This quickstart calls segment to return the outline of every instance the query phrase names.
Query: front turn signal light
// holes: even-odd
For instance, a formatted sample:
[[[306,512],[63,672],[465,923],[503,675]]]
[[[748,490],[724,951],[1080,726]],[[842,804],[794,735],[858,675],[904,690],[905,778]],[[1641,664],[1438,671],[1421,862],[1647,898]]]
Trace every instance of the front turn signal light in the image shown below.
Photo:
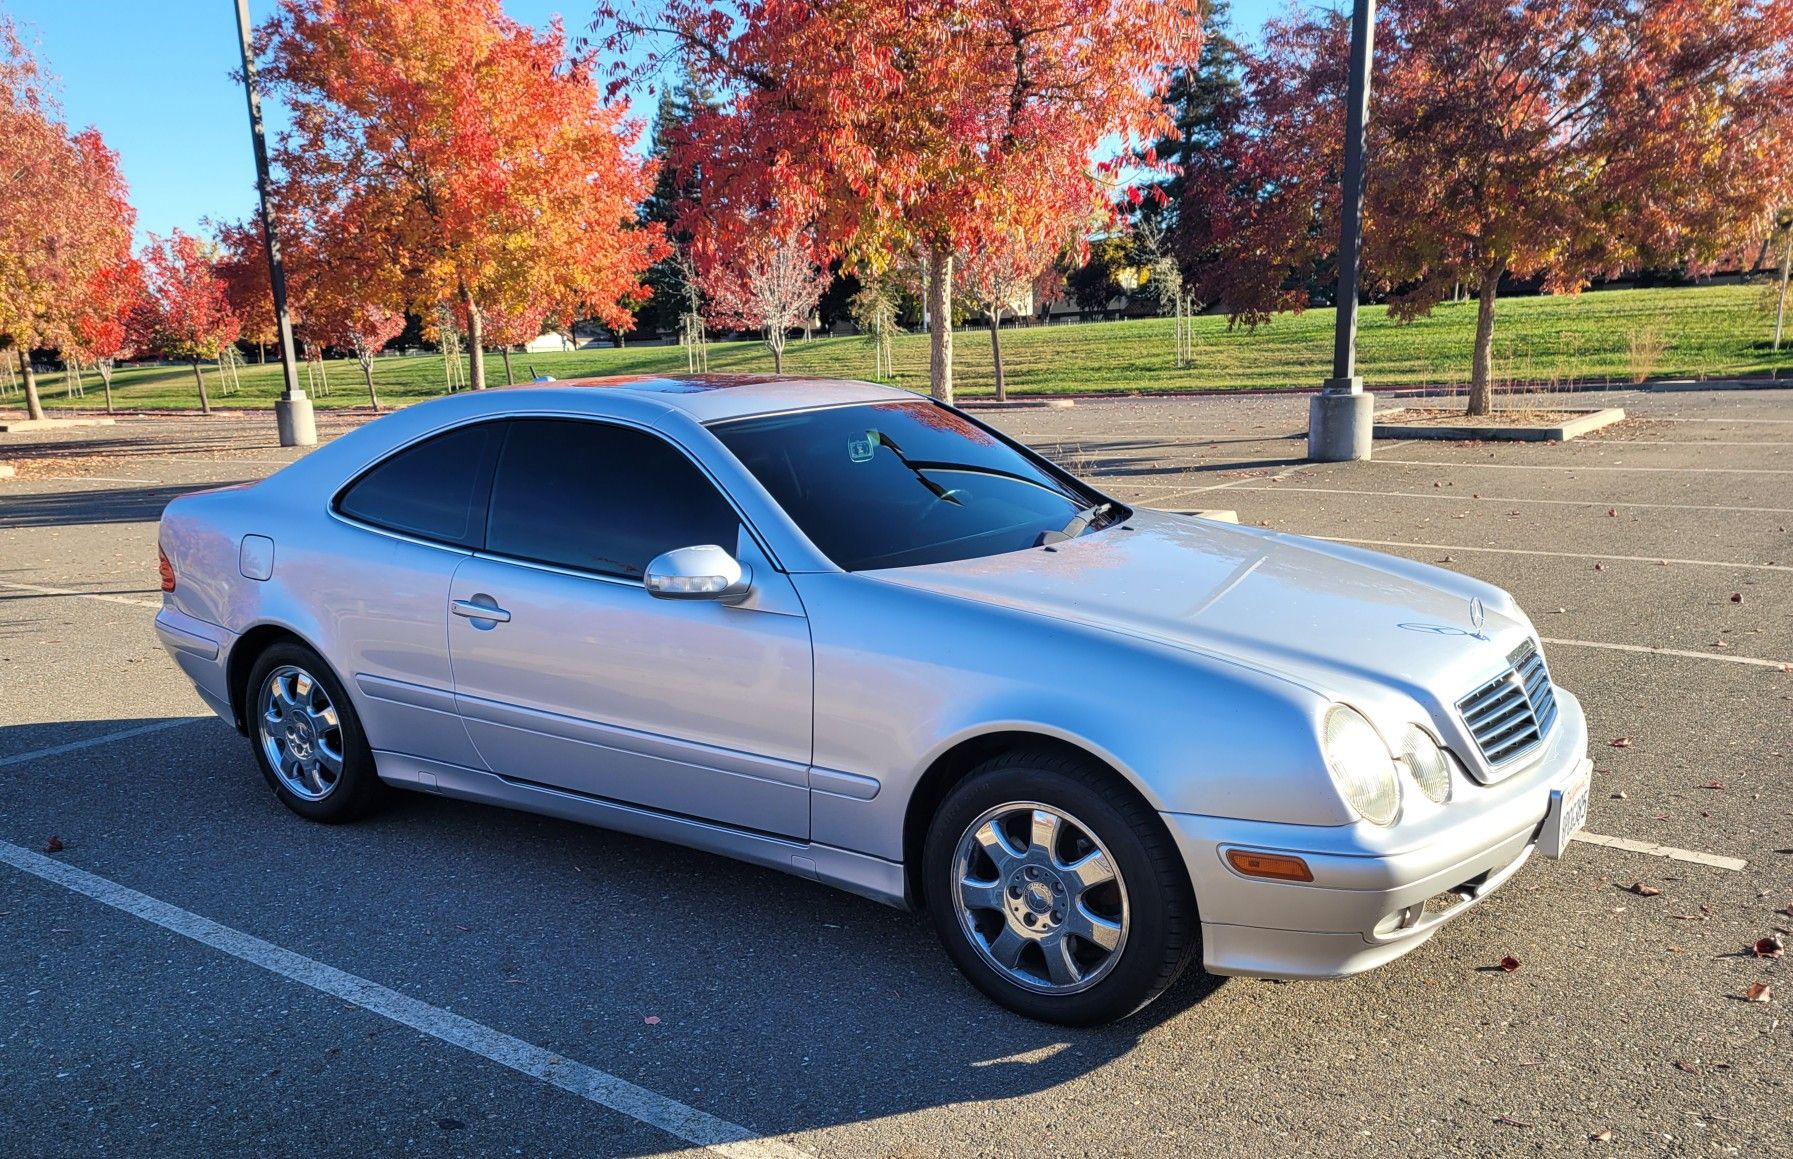
[[[1284,854],[1261,853],[1244,850],[1230,849],[1224,854],[1228,862],[1237,872],[1248,876],[1290,881],[1309,882],[1314,880],[1311,870],[1302,858]]]

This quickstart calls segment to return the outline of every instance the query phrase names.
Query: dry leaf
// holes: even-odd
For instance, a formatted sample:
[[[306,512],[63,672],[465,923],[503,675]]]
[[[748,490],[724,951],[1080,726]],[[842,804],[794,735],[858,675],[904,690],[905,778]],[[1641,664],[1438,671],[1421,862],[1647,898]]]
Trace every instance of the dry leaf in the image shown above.
[[[1520,961],[1515,957],[1508,955],[1502,959],[1499,965],[1502,971],[1510,973],[1518,971],[1521,967]]]
[[[1743,602],[1743,598],[1740,592],[1735,592],[1731,595],[1730,600],[1733,603],[1740,604]]]
[[[1610,743],[1611,747],[1618,748],[1626,748],[1631,747],[1632,741],[1627,737],[1620,737],[1613,739]]]
[[[1590,1141],[1597,1142],[1610,1142],[1612,1138],[1612,1130],[1606,1129],[1589,1136]]]
[[[1699,1068],[1692,1063],[1682,1060],[1676,1060],[1674,1066],[1679,1070],[1689,1074],[1696,1075],[1701,1073]]]
[[[1649,897],[1659,896],[1662,891],[1658,888],[1640,882],[1636,882],[1630,887],[1630,891],[1640,896]]]
[[[1757,940],[1752,947],[1754,955],[1759,958],[1780,958],[1784,955],[1785,949],[1784,941],[1777,935],[1770,935]]]
[[[646,1025],[656,1025],[660,1024],[661,1020],[658,1015],[650,1015],[643,1018]]]
[[[49,837],[44,850],[49,853],[57,853],[63,851],[65,847],[64,843],[59,836],[53,835]]]
[[[1764,982],[1755,982],[1750,985],[1746,992],[1746,1000],[1753,1003],[1765,1003],[1771,1001],[1773,994],[1771,985]]]
[[[1603,571],[1604,567],[1603,563],[1598,562],[1594,565],[1593,570],[1598,571]]]
[[[1723,790],[1725,786],[1720,782],[1715,780],[1707,783],[1705,787],[1712,790]]]
[[[1616,517],[1617,515],[1616,509],[1609,508],[1607,515],[1609,517]]]

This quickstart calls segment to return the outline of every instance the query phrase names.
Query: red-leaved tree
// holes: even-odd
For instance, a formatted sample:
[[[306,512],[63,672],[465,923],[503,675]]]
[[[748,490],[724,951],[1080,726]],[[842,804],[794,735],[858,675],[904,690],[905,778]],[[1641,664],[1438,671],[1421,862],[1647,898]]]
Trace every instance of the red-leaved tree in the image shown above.
[[[1709,263],[1767,232],[1769,215],[1793,190],[1793,69],[1793,4],[1786,0],[1386,0],[1378,23],[1366,201],[1365,252],[1367,283],[1403,319],[1425,314],[1461,285],[1475,290],[1479,304],[1468,412],[1490,411],[1495,304],[1502,277],[1539,278],[1553,292],[1576,292],[1597,276],[1650,265]],[[1229,260],[1213,266],[1214,290],[1235,317],[1252,321],[1301,302],[1288,283],[1329,259],[1336,232],[1348,27],[1336,12],[1274,26],[1248,74],[1252,110],[1234,147],[1241,161],[1230,189],[1190,191],[1215,219]]]
[[[700,266],[699,282],[709,304],[708,322],[726,327],[759,330],[774,361],[774,373],[783,374],[783,358],[789,330],[800,327],[812,316],[831,279],[816,257],[812,238],[795,232],[783,234],[751,233],[725,254],[708,253]]]
[[[401,273],[404,306],[427,317],[443,302],[454,302],[465,317],[471,346],[472,386],[484,387],[484,310],[514,311],[540,295],[575,303],[608,325],[627,328],[629,296],[643,292],[640,276],[665,249],[656,232],[635,228],[635,207],[649,188],[645,164],[630,149],[640,132],[623,105],[601,101],[586,55],[570,58],[558,23],[541,34],[505,16],[498,0],[283,0],[279,15],[257,34],[265,80],[293,112],[275,153],[284,175],[275,201],[293,218],[330,218],[345,224],[358,243],[392,259]],[[326,248],[348,244],[338,235],[319,239]]]
[[[1193,7],[1156,0],[967,0],[952,4],[917,4],[902,0],[751,0],[725,9],[700,0],[668,0],[625,11],[626,0],[605,0],[597,23],[611,46],[636,63],[619,80],[680,59],[699,83],[729,96],[721,106],[698,108],[670,154],[681,174],[701,173],[696,197],[678,221],[696,251],[730,251],[749,230],[775,237],[811,232],[821,244],[820,260],[844,257],[869,275],[883,271],[897,255],[923,254],[927,270],[933,392],[952,398],[951,307],[956,260],[981,224],[996,219],[1026,230],[1042,205],[1059,206],[1064,188],[1076,188],[1087,210],[1101,210],[1111,202],[1113,175],[1092,161],[1103,142],[1152,138],[1170,130],[1160,97],[1174,63],[1193,58],[1200,41]]]
[[[9,349],[21,369],[29,417],[44,418],[29,352],[36,346],[65,346],[75,341],[74,328],[90,304],[89,296],[102,273],[129,260],[133,215],[117,160],[94,129],[70,133],[49,91],[50,83],[5,16],[0,13],[0,349]]]
[[[146,346],[165,356],[190,362],[196,379],[201,414],[210,414],[209,399],[201,362],[214,360],[239,336],[239,323],[230,308],[223,280],[217,269],[215,248],[177,229],[167,239],[151,234],[142,256],[146,293],[138,308],[135,331],[144,336]]]
[[[135,258],[127,254],[122,261],[101,268],[90,278],[86,292],[71,322],[63,350],[69,359],[91,363],[99,373],[104,387],[106,414],[114,413],[112,381],[117,359],[132,357],[136,349],[136,337],[128,321],[145,295],[142,266]]]

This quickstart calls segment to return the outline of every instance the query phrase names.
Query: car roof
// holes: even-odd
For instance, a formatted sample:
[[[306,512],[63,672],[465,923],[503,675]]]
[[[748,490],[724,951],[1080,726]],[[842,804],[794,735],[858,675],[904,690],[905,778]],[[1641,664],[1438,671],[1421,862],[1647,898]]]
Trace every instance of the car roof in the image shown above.
[[[523,389],[546,394],[600,390],[648,396],[663,404],[685,411],[698,422],[708,423],[741,417],[833,405],[915,400],[918,396],[912,391],[855,380],[768,375],[718,374],[635,375],[590,377],[550,382],[521,383],[502,389]]]

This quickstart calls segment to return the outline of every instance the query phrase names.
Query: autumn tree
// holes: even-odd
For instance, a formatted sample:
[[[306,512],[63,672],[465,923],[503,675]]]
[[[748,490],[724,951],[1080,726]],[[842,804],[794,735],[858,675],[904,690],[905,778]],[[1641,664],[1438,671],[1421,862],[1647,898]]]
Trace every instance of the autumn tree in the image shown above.
[[[957,259],[979,224],[995,217],[1020,228],[1041,198],[1055,199],[1066,184],[1078,185],[1092,211],[1110,203],[1112,172],[1092,161],[1104,141],[1148,139],[1169,127],[1160,98],[1172,63],[1192,58],[1199,44],[1198,19],[1187,7],[1153,0],[966,0],[948,6],[872,0],[846,4],[809,0],[750,0],[726,10],[699,0],[666,0],[641,13],[604,3],[599,25],[638,75],[676,58],[727,101],[692,117],[688,144],[671,152],[677,167],[703,171],[698,201],[685,218],[697,249],[727,244],[756,213],[776,216],[775,234],[810,230],[822,241],[824,262],[839,256],[870,277],[882,272],[895,254],[925,254],[931,332],[930,379],[936,397],[952,397],[951,307]]]
[[[774,373],[783,374],[783,358],[789,331],[798,327],[813,314],[831,279],[814,255],[813,239],[794,232],[748,235],[730,254],[711,254],[699,275],[704,294],[710,303],[709,320],[726,327],[759,329],[774,360]]]
[[[215,360],[239,335],[239,323],[231,311],[223,279],[217,268],[217,248],[177,229],[165,239],[151,233],[142,257],[146,292],[139,309],[139,327],[150,348],[170,358],[188,361],[193,367],[202,414],[210,414],[209,399],[201,362]]]
[[[487,339],[501,351],[507,385],[515,383],[511,357],[512,348],[524,346],[541,335],[549,309],[546,301],[524,301],[518,307],[488,310],[484,320]]]
[[[217,270],[224,283],[231,311],[239,320],[241,339],[257,346],[258,360],[265,363],[265,348],[278,342],[277,322],[273,308],[263,232],[257,219],[227,223],[215,227],[220,251]],[[297,313],[293,308],[289,285],[289,313]],[[289,227],[282,221],[283,236]]]
[[[504,16],[498,0],[283,0],[279,14],[257,34],[264,79],[292,110],[292,124],[274,151],[283,176],[276,202],[296,216],[328,216],[352,224],[361,243],[399,260],[405,307],[423,316],[450,300],[466,318],[472,357],[472,386],[484,387],[484,311],[513,311],[535,295],[579,303],[582,312],[614,328],[628,327],[627,299],[643,293],[640,275],[664,249],[654,232],[635,228],[635,207],[647,190],[649,173],[630,149],[639,132],[621,104],[601,101],[586,53],[570,56],[558,22],[541,34]]]
[[[136,350],[136,336],[128,321],[145,296],[142,266],[128,254],[121,261],[101,268],[91,277],[69,326],[62,350],[69,359],[91,363],[103,380],[106,414],[114,413],[112,381],[117,359],[131,356]]]
[[[1008,401],[1000,331],[1003,314],[1031,311],[1034,285],[1057,257],[1077,239],[1067,235],[1032,234],[1019,230],[982,231],[963,261],[962,279],[965,293],[975,301],[989,325],[992,353],[996,401]]]
[[[1402,319],[1426,314],[1463,284],[1479,301],[1468,412],[1490,411],[1496,299],[1503,277],[1538,278],[1552,292],[1577,292],[1596,276],[1644,266],[1709,263],[1763,228],[1793,179],[1784,160],[1793,141],[1793,4],[1783,0],[1385,0],[1377,30],[1365,225],[1366,284]],[[1252,111],[1237,146],[1246,190],[1226,248],[1239,259],[1222,273],[1229,311],[1250,321],[1299,302],[1291,281],[1328,255],[1336,229],[1348,28],[1336,12],[1273,27],[1251,69]]]
[[[49,82],[7,18],[0,13],[0,349],[9,349],[22,373],[28,416],[41,420],[44,416],[29,352],[37,346],[64,346],[75,341],[74,327],[83,316],[93,288],[104,272],[128,261],[134,215],[116,159],[95,129],[70,132],[49,92]]]

